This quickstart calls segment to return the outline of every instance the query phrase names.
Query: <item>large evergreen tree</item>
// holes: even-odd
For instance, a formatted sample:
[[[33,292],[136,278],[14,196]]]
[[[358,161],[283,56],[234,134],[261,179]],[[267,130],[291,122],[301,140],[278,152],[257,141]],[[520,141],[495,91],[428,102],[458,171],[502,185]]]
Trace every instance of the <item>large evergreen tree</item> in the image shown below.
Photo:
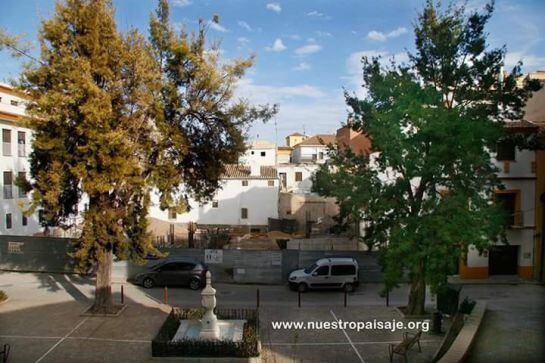
[[[96,290],[93,312],[109,312],[114,310],[111,291],[112,256],[141,262],[148,253],[156,253],[147,230],[147,217],[152,189],[159,190],[162,207],[181,207],[188,193],[204,199],[216,188],[226,162],[234,162],[243,149],[244,128],[253,118],[270,115],[267,108],[256,110],[245,103],[232,101],[232,87],[250,63],[228,63],[220,67],[217,60],[205,47],[204,25],[198,35],[189,40],[186,35],[177,37],[168,23],[168,16],[162,18],[160,35],[152,19],[152,40],[163,39],[152,46],[136,30],[124,35],[117,30],[111,0],[68,0],[57,3],[53,17],[43,22],[40,34],[42,59],[24,72],[20,86],[31,96],[28,121],[34,132],[31,168],[32,209],[43,208],[43,225],[71,226],[84,197],[88,199],[88,209],[83,212],[82,233],[77,241],[74,257],[82,271],[96,270]],[[159,11],[168,14],[167,1],[160,1]]]
[[[496,177],[496,169],[492,162],[496,142],[502,137],[503,121],[520,119],[530,86],[517,88],[516,79],[520,74],[520,66],[515,67],[506,78],[501,75],[506,48],[488,49],[484,28],[493,11],[493,4],[486,5],[484,12],[468,12],[463,7],[449,6],[445,9],[428,0],[414,27],[416,52],[409,55],[409,64],[383,66],[380,58],[363,59],[363,78],[367,96],[362,99],[347,94],[347,103],[352,109],[352,128],[367,134],[371,140],[374,154],[357,156],[341,148],[333,152],[331,164],[321,168],[315,177],[315,190],[324,195],[335,196],[344,208],[364,221],[367,228],[364,238],[368,244],[381,246],[386,288],[390,289],[403,279],[405,272],[409,273],[411,285],[407,310],[408,314],[423,314],[426,283],[435,289],[444,284],[461,256],[473,245],[481,251],[503,235],[502,213],[493,204],[494,191],[501,187]]]

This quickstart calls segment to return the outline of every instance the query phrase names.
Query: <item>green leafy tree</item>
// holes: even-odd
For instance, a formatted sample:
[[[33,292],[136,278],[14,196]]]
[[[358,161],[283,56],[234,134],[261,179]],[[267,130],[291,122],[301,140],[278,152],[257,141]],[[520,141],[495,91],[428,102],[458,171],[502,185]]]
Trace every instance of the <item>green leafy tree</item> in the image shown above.
[[[151,25],[152,38],[163,35],[166,43],[152,45],[135,30],[121,35],[115,24],[113,6],[109,0],[68,0],[57,3],[54,15],[43,23],[40,31],[41,51],[40,61],[26,68],[20,85],[30,96],[28,124],[34,131],[29,188],[33,191],[31,212],[39,208],[43,209],[43,224],[65,227],[72,226],[79,212],[83,218],[81,236],[77,239],[74,256],[81,271],[96,270],[95,312],[109,312],[115,310],[111,290],[111,269],[113,256],[142,263],[147,254],[160,254],[152,245],[147,220],[151,192],[158,189],[162,207],[181,207],[188,194],[203,199],[214,191],[226,162],[234,161],[243,149],[244,127],[256,116],[268,116],[266,107],[260,113],[246,103],[232,102],[232,88],[249,64],[218,67],[218,62],[205,48],[204,30],[191,40],[174,35],[166,18],[161,24],[164,28],[162,35],[156,32],[154,18]],[[89,207],[83,212],[77,208],[84,202],[86,197]],[[168,10],[166,1],[160,1],[159,12]]]
[[[504,234],[503,215],[493,203],[494,191],[501,187],[496,175],[497,170],[491,161],[497,141],[503,137],[503,121],[519,119],[531,85],[521,88],[516,86],[516,79],[520,74],[520,65],[515,67],[506,78],[501,76],[506,48],[488,49],[484,29],[493,12],[493,4],[486,5],[484,12],[468,12],[462,7],[449,6],[445,9],[428,0],[414,27],[416,52],[409,55],[408,64],[397,64],[393,60],[389,66],[383,66],[379,58],[363,59],[363,81],[368,94],[362,99],[346,94],[347,102],[352,109],[352,129],[366,133],[371,140],[374,153],[370,155],[357,156],[341,148],[333,151],[332,163],[322,167],[315,177],[315,190],[324,195],[337,197],[340,204],[353,214],[357,214],[367,227],[364,238],[369,244],[381,247],[386,289],[390,290],[399,283],[408,271],[411,284],[407,309],[408,314],[424,314],[425,292],[427,283],[435,290],[444,283],[470,245],[481,251]]]

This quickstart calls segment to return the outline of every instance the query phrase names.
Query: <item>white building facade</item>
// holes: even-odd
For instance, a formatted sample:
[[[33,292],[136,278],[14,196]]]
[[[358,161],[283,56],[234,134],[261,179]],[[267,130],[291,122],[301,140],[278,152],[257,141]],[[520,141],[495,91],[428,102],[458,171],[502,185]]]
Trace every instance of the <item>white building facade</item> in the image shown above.
[[[226,173],[222,180],[221,187],[210,202],[202,204],[192,199],[189,200],[189,207],[187,213],[177,213],[172,210],[162,211],[158,206],[158,195],[152,194],[152,206],[150,212],[151,217],[167,221],[171,223],[197,223],[200,227],[213,226],[231,227],[240,226],[246,226],[250,229],[264,230],[268,225],[268,218],[278,218],[279,183],[276,168],[270,166],[228,165]]]
[[[305,140],[294,146],[292,153],[292,162],[296,164],[305,163],[316,163],[320,164],[325,163],[328,158],[328,145],[337,143],[335,135],[322,134],[324,135],[316,135]]]
[[[41,232],[38,215],[25,216],[23,212],[29,205],[29,196],[17,187],[15,183],[17,177],[29,177],[29,163],[28,158],[31,148],[32,135],[31,130],[23,126],[22,119],[25,115],[25,106],[26,102],[22,94],[14,90],[11,86],[0,84],[0,125],[2,136],[2,149],[0,155],[0,162],[2,190],[0,197],[1,204],[0,225],[0,233],[12,235],[32,235]]]

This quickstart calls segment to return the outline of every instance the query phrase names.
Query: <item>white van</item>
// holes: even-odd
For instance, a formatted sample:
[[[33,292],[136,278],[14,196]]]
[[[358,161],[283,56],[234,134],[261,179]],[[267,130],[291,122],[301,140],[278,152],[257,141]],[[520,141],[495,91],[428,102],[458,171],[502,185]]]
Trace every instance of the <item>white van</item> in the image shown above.
[[[353,291],[359,285],[358,275],[359,267],[357,261],[353,258],[335,257],[323,258],[318,260],[310,266],[304,269],[295,270],[289,274],[289,283],[291,288],[303,292],[307,291],[310,288],[343,288],[349,292]]]

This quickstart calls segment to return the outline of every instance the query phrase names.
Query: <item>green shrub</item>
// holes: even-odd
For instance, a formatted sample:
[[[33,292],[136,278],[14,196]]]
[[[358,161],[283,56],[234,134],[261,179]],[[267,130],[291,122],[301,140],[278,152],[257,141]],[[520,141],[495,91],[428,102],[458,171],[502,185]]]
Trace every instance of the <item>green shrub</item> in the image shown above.
[[[466,296],[460,305],[459,310],[460,313],[466,314],[470,314],[472,311],[476,303],[474,300],[470,299],[467,297]]]
[[[8,296],[7,295],[4,291],[0,290],[0,302],[7,300]]]
[[[171,341],[175,334],[180,324],[180,320],[187,319],[200,319],[204,315],[205,309],[185,309],[173,308],[157,335],[152,341],[152,356],[157,357],[177,356],[194,357],[198,356],[207,357],[254,357],[259,355],[259,349],[258,345],[259,339],[259,319],[257,311],[253,309],[217,309],[216,312],[218,319],[243,319],[247,320],[243,328],[243,338],[241,342],[223,341],[203,341],[188,339],[175,342]]]

